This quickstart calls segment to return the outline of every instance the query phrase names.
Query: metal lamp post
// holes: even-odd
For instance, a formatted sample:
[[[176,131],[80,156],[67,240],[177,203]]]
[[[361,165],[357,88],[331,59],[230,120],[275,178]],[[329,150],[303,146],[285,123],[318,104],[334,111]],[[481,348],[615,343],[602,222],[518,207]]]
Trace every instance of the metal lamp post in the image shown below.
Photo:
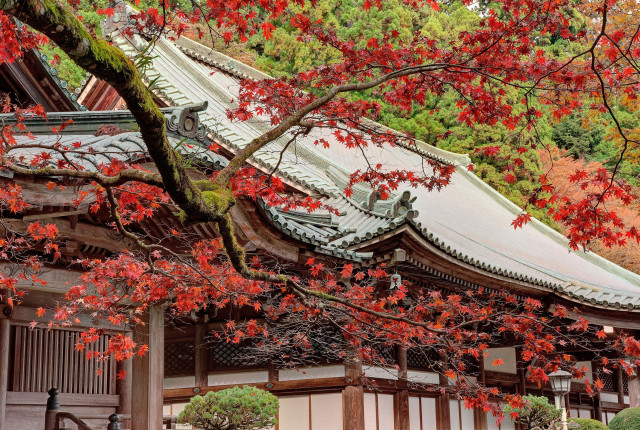
[[[572,374],[563,370],[559,370],[548,375],[552,390],[555,396],[555,405],[556,409],[561,409],[562,415],[562,430],[567,430],[567,416],[566,409],[562,406],[561,408],[561,398],[570,392]]]

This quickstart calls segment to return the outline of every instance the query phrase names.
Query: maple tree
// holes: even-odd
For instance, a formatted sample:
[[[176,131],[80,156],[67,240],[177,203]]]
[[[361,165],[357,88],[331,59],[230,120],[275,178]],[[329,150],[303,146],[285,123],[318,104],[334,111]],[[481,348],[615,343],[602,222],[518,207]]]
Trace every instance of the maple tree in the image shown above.
[[[554,184],[557,194],[567,200],[580,201],[590,193],[598,192],[598,188],[583,183],[579,178],[585,176],[593,175],[605,168],[602,164],[596,161],[587,162],[582,159],[576,159],[570,156],[566,151],[556,149],[549,152],[545,151],[539,151],[550,182]],[[606,258],[636,273],[640,271],[637,257],[640,251],[640,245],[632,240],[623,247],[608,247],[601,242],[591,243],[591,249]],[[638,212],[637,203],[625,205],[618,201],[613,201],[606,205],[607,210],[614,212],[630,227],[638,227]]]
[[[89,311],[115,324],[140,323],[140,315],[152,304],[171,302],[170,313],[185,314],[205,306],[221,308],[250,306],[265,316],[265,322],[230,320],[223,335],[232,342],[259,335],[273,348],[285,350],[286,364],[304,362],[312,338],[300,332],[300,324],[338,327],[342,336],[325,347],[346,359],[354,350],[361,360],[384,362],[380,349],[394,344],[423,353],[435,368],[454,382],[444,389],[459,393],[469,405],[500,415],[501,409],[491,400],[503,394],[466,377],[488,348],[507,339],[522,348],[532,382],[544,383],[548,372],[565,366],[581,379],[587,370],[575,366],[570,355],[562,352],[567,346],[591,351],[597,358],[604,349],[616,350],[630,361],[602,359],[606,367],[621,366],[630,372],[640,356],[640,342],[627,335],[612,338],[582,318],[567,324],[567,310],[560,306],[549,314],[540,301],[490,289],[461,293],[427,292],[406,283],[383,293],[378,286],[390,276],[384,267],[356,270],[350,265],[327,267],[323,261],[308,260],[308,276],[295,276],[265,261],[248,261],[236,239],[229,211],[238,198],[262,199],[272,205],[313,210],[320,206],[314,199],[289,192],[277,175],[246,167],[249,158],[281,136],[307,135],[313,128],[331,128],[338,144],[355,149],[373,146],[403,145],[420,156],[412,137],[373,126],[366,118],[377,118],[381,105],[372,98],[350,96],[367,91],[405,113],[424,106],[431,96],[454,90],[459,122],[468,125],[496,126],[529,134],[503,158],[504,180],[515,181],[525,154],[535,147],[536,126],[544,105],[558,120],[582,108],[608,114],[621,149],[611,170],[576,171],[569,179],[592,191],[575,198],[564,198],[549,176],[543,175],[528,201],[568,226],[570,245],[577,248],[599,240],[607,246],[640,239],[640,232],[604,206],[614,200],[627,207],[638,199],[631,186],[619,178],[618,166],[637,146],[634,133],[618,121],[613,101],[630,104],[637,99],[638,25],[626,11],[638,8],[632,0],[575,3],[563,0],[505,0],[488,4],[464,4],[481,9],[477,22],[447,41],[426,33],[390,32],[367,38],[355,33],[344,39],[335,29],[302,13],[303,0],[254,1],[247,0],[177,3],[167,0],[141,10],[126,32],[177,37],[199,23],[229,42],[258,34],[268,41],[274,36],[273,20],[286,20],[298,33],[298,38],[331,47],[337,55],[329,61],[281,78],[242,82],[236,108],[228,112],[228,120],[245,121],[257,116],[269,118],[272,127],[238,151],[228,165],[205,180],[193,180],[167,137],[164,118],[134,63],[119,50],[88,30],[74,11],[79,1],[31,0],[0,0],[0,62],[13,62],[27,49],[41,45],[46,35],[79,66],[110,84],[123,97],[137,124],[157,173],[132,162],[114,161],[91,171],[74,162],[86,152],[76,146],[18,144],[14,136],[25,133],[24,119],[30,115],[46,115],[38,106],[22,110],[3,99],[3,111],[16,113],[14,122],[2,124],[2,168],[24,176],[71,178],[92,185],[93,211],[106,208],[115,229],[132,245],[125,251],[107,259],[81,260],[84,273],[55,312],[52,324],[71,324],[78,313]],[[454,167],[425,158],[428,170],[417,172],[376,165],[352,173],[346,193],[356,184],[364,181],[383,198],[400,186],[420,186],[436,190],[449,184]],[[138,236],[131,226],[156,215],[154,210],[169,203],[178,207],[183,224],[214,223],[220,238],[185,242],[185,249],[176,250]],[[46,254],[57,255],[55,226],[34,222],[24,234],[10,234],[0,244],[4,258],[22,262],[25,268],[37,270],[44,261],[28,251],[37,246]],[[122,335],[112,337],[106,354],[122,360],[145,352],[145,347]],[[1,189],[3,211],[17,213],[26,208],[18,185],[11,184]],[[561,38],[574,46],[561,55],[541,49],[549,38]],[[21,147],[40,150],[27,169],[15,155]],[[90,328],[77,347],[88,351],[101,332]],[[17,278],[2,274],[0,285],[17,295]],[[403,2],[413,9],[441,7],[433,0]],[[500,149],[489,145],[478,149],[482,156],[499,157]],[[520,395],[503,395],[515,410],[523,406]],[[571,31],[577,14],[589,23],[586,29]],[[602,388],[602,380],[584,381],[590,393]],[[513,223],[517,227],[526,224],[532,215],[524,211]],[[384,2],[364,0],[363,9],[381,8]],[[111,17],[115,9],[105,6],[96,12]],[[90,192],[84,191],[74,199],[78,205]],[[513,107],[513,94],[521,100],[517,110]],[[319,150],[331,143],[318,138]],[[63,185],[51,180],[51,190]],[[12,16],[29,26],[17,25]]]

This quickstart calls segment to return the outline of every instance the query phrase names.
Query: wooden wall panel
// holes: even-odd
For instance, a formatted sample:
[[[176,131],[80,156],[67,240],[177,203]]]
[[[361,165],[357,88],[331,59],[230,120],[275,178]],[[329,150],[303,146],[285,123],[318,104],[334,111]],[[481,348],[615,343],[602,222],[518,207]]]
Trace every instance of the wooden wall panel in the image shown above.
[[[81,337],[81,332],[68,330],[31,328],[24,326],[13,327],[15,341],[12,391],[23,392],[45,392],[54,387],[58,388],[61,393],[71,393],[95,395],[112,395],[116,393],[115,380],[115,360],[104,360],[99,357],[86,358],[86,351],[79,351],[76,347]],[[101,335],[94,344],[86,346],[88,350],[95,352],[105,351],[108,347],[109,335]]]

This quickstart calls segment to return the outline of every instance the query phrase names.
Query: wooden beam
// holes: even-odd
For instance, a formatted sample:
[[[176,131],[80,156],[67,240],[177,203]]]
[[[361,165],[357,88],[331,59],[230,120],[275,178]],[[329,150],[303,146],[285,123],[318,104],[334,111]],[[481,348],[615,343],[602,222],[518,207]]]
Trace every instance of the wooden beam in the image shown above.
[[[497,382],[502,383],[517,384],[521,382],[521,379],[519,375],[493,371],[485,370],[484,374],[486,383],[489,384],[495,383]]]
[[[66,407],[84,406],[107,407],[117,407],[119,403],[118,395],[108,395],[63,393],[58,396],[62,405]],[[46,392],[23,392],[9,391],[7,394],[7,404],[14,406],[45,405],[49,396]],[[44,408],[41,410],[44,412]]]
[[[9,362],[10,336],[10,321],[7,317],[0,319],[0,430],[5,430],[4,422],[6,421],[6,410],[8,386]]]
[[[132,373],[133,378],[132,383],[132,430],[162,429],[163,409],[164,350],[164,308],[156,305],[149,307],[147,317],[147,324],[137,326],[134,332],[134,339],[137,343],[149,345],[147,355],[134,359]]]
[[[68,219],[64,218],[53,218],[47,221],[47,224],[55,225],[59,230],[58,238],[61,239],[73,240],[79,243],[98,247],[113,252],[121,252],[132,244],[129,239],[119,240],[118,235],[115,231],[107,227],[99,226],[81,222],[73,223]],[[19,219],[4,219],[3,224],[12,231],[21,232],[26,232],[31,222]],[[64,213],[64,216],[69,213]]]
[[[334,392],[347,386],[359,384],[355,383],[349,384],[344,377],[333,377],[329,378],[308,379],[255,383],[247,383],[242,385],[252,386],[280,394],[290,394],[302,392],[319,391],[330,391]],[[237,384],[231,385],[222,385],[197,387],[166,389],[163,390],[165,400],[169,402],[175,402],[189,399],[195,395],[194,388],[199,388],[199,394],[203,395],[211,391],[219,391],[236,386]]]

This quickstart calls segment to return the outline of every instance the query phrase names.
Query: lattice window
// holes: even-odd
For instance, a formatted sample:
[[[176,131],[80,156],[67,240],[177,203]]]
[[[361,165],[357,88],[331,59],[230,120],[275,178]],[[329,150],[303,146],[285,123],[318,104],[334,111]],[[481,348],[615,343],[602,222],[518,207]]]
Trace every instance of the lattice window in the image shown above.
[[[598,373],[599,378],[603,381],[604,385],[603,390],[605,391],[618,392],[617,385],[617,378],[615,370],[610,372],[611,373],[607,373],[600,371]]]
[[[164,356],[165,370],[165,375],[169,376],[184,375],[190,375],[195,373],[195,351],[194,342],[191,340],[185,340],[183,341],[174,341],[165,343],[165,352]]]
[[[623,370],[622,373],[623,393],[626,395],[630,394],[629,393],[629,378],[627,372]]]
[[[394,365],[396,362],[395,352],[393,347],[377,344],[369,346],[369,351],[374,351],[371,354],[372,358],[370,363],[368,359],[366,364],[377,366],[382,365],[386,366],[390,365]]]
[[[432,361],[427,351],[413,349],[407,350],[407,367],[415,369],[430,369]]]
[[[257,357],[254,349],[260,341],[257,339],[249,339],[240,344],[233,343],[224,341],[216,342],[209,344],[210,353],[209,368],[210,371],[216,371],[221,369],[234,368],[251,368],[266,367],[268,364],[263,357]]]

